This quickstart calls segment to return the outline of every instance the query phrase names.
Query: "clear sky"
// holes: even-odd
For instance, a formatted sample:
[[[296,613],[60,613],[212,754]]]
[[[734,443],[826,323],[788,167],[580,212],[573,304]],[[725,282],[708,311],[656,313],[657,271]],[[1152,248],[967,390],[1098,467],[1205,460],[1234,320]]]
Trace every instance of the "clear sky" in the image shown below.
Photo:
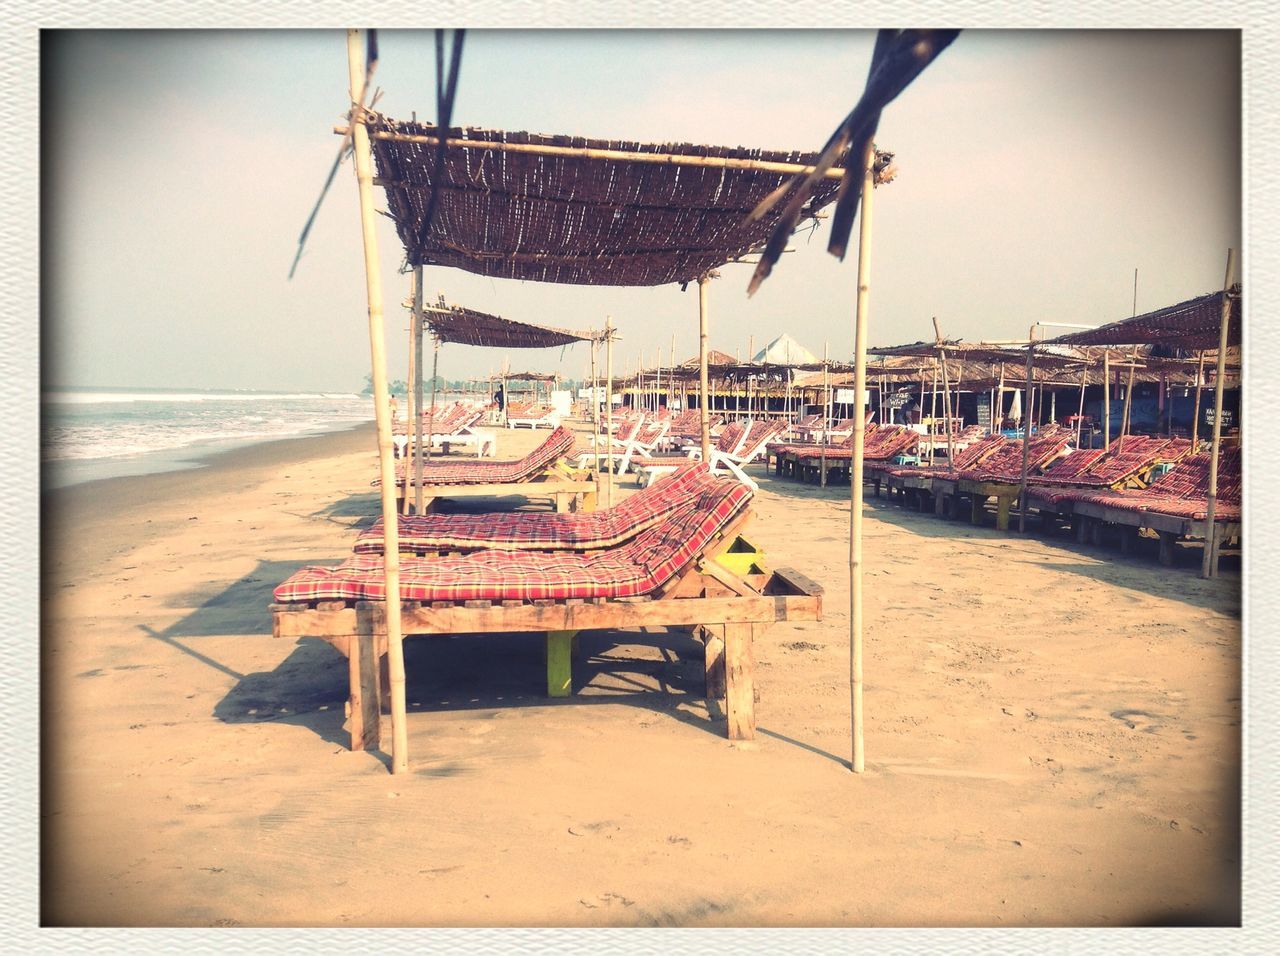
[[[45,32],[42,68],[42,289],[44,369],[47,385],[359,390],[369,367],[363,264],[354,169],[345,163],[322,210],[294,280],[286,279],[299,234],[335,154],[347,95],[345,37],[341,31]],[[876,192],[870,340],[880,346],[928,338],[936,314],[946,334],[971,340],[1022,338],[1033,320],[1097,324],[1129,315],[1136,267],[1139,311],[1157,308],[1221,287],[1227,247],[1240,245],[1240,35],[1234,32],[974,31],[963,34],[884,114],[877,144],[896,153],[901,176]],[[874,34],[857,31],[471,31],[467,35],[453,122],[513,130],[782,149],[817,149],[856,101],[865,79]],[[600,327],[609,313],[623,338],[614,358],[620,370],[668,359],[673,334],[681,361],[697,352],[697,296],[693,287],[593,288],[495,280],[445,268],[426,270],[427,295],[505,316],[573,328]],[[855,254],[842,263],[827,254],[825,225],[800,235],[758,294],[745,297],[751,266],[727,266],[710,290],[711,346],[743,356],[785,330],[818,355],[851,356]],[[434,119],[434,38],[430,32],[380,31],[380,108],[394,118]],[[408,276],[398,273],[403,253],[388,219],[380,227],[391,377],[406,377]],[[511,354],[512,367],[582,376],[588,360],[585,347]],[[439,371],[450,378],[486,374],[501,367],[503,352],[444,346]]]

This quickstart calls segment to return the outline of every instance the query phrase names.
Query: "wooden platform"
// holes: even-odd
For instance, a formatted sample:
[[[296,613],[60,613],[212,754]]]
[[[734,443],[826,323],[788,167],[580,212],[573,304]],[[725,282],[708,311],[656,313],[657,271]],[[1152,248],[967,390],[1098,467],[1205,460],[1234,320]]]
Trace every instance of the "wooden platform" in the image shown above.
[[[752,642],[758,628],[780,620],[821,620],[823,588],[798,572],[786,569],[740,578],[712,560],[701,562],[693,576],[682,576],[666,597],[607,600],[518,601],[402,602],[402,627],[405,637],[444,634],[504,634],[539,631],[547,634],[548,696],[568,696],[571,690],[573,638],[579,631],[665,625],[691,631],[704,643],[707,696],[726,699],[729,739],[751,739],[754,735],[754,662]],[[274,637],[323,639],[349,658],[351,747],[356,751],[380,746],[380,711],[387,684],[382,675],[387,647],[384,601],[322,601],[305,604],[272,604]]]

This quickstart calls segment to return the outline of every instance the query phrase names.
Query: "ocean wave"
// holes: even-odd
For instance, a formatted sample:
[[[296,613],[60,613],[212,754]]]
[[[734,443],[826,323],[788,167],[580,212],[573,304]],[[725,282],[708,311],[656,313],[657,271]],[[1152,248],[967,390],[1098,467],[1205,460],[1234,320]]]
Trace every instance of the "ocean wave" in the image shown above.
[[[350,393],[266,393],[244,392],[67,392],[54,391],[42,393],[41,402],[47,404],[73,405],[155,403],[245,402],[262,401],[347,400],[368,401],[368,397]]]

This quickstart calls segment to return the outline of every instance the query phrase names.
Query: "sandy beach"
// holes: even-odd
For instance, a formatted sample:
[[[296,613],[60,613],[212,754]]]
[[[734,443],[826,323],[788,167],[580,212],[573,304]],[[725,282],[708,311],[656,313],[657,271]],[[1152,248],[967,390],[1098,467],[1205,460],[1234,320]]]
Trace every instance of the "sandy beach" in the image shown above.
[[[511,926],[952,926],[1227,924],[1239,920],[1240,567],[1232,557],[1216,580],[1197,577],[1198,550],[1169,570],[1149,556],[946,521],[870,497],[866,510],[866,774],[849,773],[848,490],[761,478],[750,534],[774,566],[792,566],[825,585],[825,621],[774,625],[756,638],[758,738],[731,744],[703,700],[701,648],[689,636],[660,630],[584,634],[571,698],[548,700],[538,636],[413,639],[406,644],[411,774],[392,777],[384,754],[349,752],[344,726],[346,660],[324,643],[271,638],[271,589],[301,565],[339,563],[376,512],[372,427],[236,450],[195,471],[97,481],[44,496],[42,922],[59,926]],[[547,433],[501,432],[499,457],[517,457]]]

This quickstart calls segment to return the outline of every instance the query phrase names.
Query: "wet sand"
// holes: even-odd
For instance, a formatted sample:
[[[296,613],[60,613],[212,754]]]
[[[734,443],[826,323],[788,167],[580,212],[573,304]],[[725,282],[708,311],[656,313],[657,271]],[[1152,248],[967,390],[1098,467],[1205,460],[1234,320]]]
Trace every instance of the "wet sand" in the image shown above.
[[[537,636],[412,639],[406,645],[411,773],[391,777],[385,754],[349,752],[344,728],[345,660],[325,644],[271,638],[271,589],[302,564],[340,562],[376,510],[374,442],[369,428],[232,451],[199,470],[95,482],[44,496],[42,917],[45,925],[250,926],[313,925],[757,925],[808,926],[1225,924],[1239,920],[1240,576],[1236,561],[1212,582],[1197,578],[1198,551],[1170,571],[1148,557],[946,521],[872,498],[866,508],[866,774],[849,773],[847,492],[763,478],[749,535],[765,548],[771,566],[791,565],[826,586],[824,622],[774,625],[756,638],[758,739],[730,744],[702,698],[701,645],[662,630],[583,634],[572,698],[549,701]],[[499,456],[516,457],[545,434],[501,432]]]

